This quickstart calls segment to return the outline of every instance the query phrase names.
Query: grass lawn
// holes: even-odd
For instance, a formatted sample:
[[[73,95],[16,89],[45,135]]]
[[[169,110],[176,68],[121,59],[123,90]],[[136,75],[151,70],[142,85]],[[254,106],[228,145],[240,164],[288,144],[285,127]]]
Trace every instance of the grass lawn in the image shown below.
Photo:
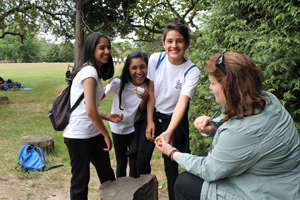
[[[69,189],[71,176],[68,152],[63,140],[62,132],[55,132],[48,117],[48,111],[52,108],[52,103],[55,98],[67,85],[65,78],[65,73],[69,64],[74,65],[71,63],[30,63],[6,64],[0,63],[0,76],[5,80],[10,79],[21,83],[24,88],[32,88],[32,90],[14,91],[0,91],[0,97],[7,96],[9,101],[0,101],[0,161],[1,165],[0,176],[0,199],[69,199]],[[31,134],[49,135],[54,139],[55,145],[55,152],[46,155],[47,167],[63,164],[65,166],[48,171],[25,173],[15,169],[21,147],[21,138]],[[152,173],[157,175],[158,182],[162,185],[166,182],[161,155],[156,149],[153,156],[152,163]],[[91,178],[89,186],[89,199],[98,199],[98,191],[100,184],[96,172],[91,165]],[[104,99],[100,106],[99,111],[105,113],[110,113],[113,96],[111,95]],[[159,189],[160,199],[167,199],[167,195],[166,188]],[[110,152],[112,165],[115,170],[116,164],[113,148]],[[120,75],[123,64],[115,66],[115,75]],[[109,131],[108,122],[104,122]],[[108,82],[106,80],[104,87]]]

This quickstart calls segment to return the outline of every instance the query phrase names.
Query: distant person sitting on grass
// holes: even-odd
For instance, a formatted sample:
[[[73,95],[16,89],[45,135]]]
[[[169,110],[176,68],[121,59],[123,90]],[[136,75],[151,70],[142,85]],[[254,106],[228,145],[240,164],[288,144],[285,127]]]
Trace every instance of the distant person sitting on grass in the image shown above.
[[[195,120],[195,128],[214,137],[211,152],[206,156],[198,156],[180,152],[166,142],[164,136],[156,140],[156,145],[163,154],[168,155],[182,167],[186,170],[177,177],[174,188],[175,198],[192,200],[207,199],[241,199],[245,200],[268,199],[276,200],[289,199],[300,199],[300,138],[292,117],[273,94],[262,90],[262,75],[260,71],[253,63],[249,57],[236,51],[226,51],[225,53],[212,55],[206,62],[204,69],[208,75],[211,83],[210,88],[213,92],[217,102],[223,106],[221,116],[212,121],[223,123],[218,127],[209,122],[211,118],[207,116],[201,116]]]
[[[21,90],[22,88],[22,87],[21,83],[17,82],[14,82],[10,79],[9,78],[6,82],[1,76],[0,78],[0,90]]]

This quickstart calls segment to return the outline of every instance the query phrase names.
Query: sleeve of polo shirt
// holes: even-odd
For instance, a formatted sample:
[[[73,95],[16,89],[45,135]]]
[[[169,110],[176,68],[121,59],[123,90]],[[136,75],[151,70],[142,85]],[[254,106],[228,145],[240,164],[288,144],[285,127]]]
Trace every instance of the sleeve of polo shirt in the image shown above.
[[[196,67],[194,67],[188,72],[185,78],[185,81],[183,87],[181,91],[181,96],[182,94],[187,96],[192,100],[198,84],[200,76],[200,72],[198,68]]]
[[[158,62],[159,56],[160,53],[155,53],[151,55],[149,59],[148,64],[147,77],[150,81],[154,81],[155,74],[156,70],[156,66]]]
[[[78,76],[79,79],[82,84],[82,81],[88,78],[92,78],[91,77],[95,79],[96,80],[98,79],[98,75],[96,69],[94,67],[87,65],[89,66],[84,67],[80,70],[76,76]]]
[[[118,94],[120,86],[121,80],[118,78],[114,78],[106,87],[105,91],[105,95],[108,96],[111,94]]]

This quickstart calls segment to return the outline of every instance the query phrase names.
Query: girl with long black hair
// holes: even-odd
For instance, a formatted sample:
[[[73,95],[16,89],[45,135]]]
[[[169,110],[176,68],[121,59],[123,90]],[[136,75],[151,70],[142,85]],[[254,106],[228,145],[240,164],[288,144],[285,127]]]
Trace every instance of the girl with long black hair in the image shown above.
[[[116,123],[122,120],[122,116],[118,114],[113,114],[107,115],[99,112],[98,110],[104,91],[102,84],[102,80],[110,79],[114,73],[114,68],[111,53],[111,43],[107,36],[101,33],[95,32],[89,36],[86,40],[81,61],[78,66],[71,75],[72,82],[71,91],[71,107],[84,91],[84,98],[75,110],[71,114],[68,126],[65,128],[63,133],[64,141],[68,149],[71,162],[71,170],[72,174],[70,192],[70,196],[71,200],[82,200],[87,199],[88,191],[88,185],[90,178],[90,162],[94,165],[101,183],[110,180],[115,180],[115,176],[111,165],[108,151],[112,148],[112,142],[108,132],[103,122],[103,119],[111,121]]]
[[[114,94],[114,98],[111,113],[119,113],[123,115],[123,120],[117,124],[110,122],[110,126],[112,133],[116,158],[117,164],[116,174],[117,178],[126,176],[126,170],[129,156],[129,176],[135,178],[139,176],[136,167],[137,151],[132,149],[137,149],[138,141],[137,143],[139,137],[135,131],[134,123],[145,109],[148,97],[148,79],[146,78],[147,74],[148,58],[143,52],[137,52],[129,53],[122,71],[121,77],[114,78],[105,88],[105,95]]]

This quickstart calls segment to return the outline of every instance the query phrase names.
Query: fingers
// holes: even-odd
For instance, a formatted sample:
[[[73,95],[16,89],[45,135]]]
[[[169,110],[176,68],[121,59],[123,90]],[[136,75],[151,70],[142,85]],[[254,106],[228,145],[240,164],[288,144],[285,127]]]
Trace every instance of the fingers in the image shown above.
[[[104,139],[107,147],[102,149],[105,151],[110,151],[112,147],[112,142],[109,136],[108,139],[106,136]]]
[[[147,99],[148,97],[148,92],[145,88],[143,93],[142,94],[140,90],[139,92],[137,87],[136,89],[135,87],[134,92],[137,96],[138,97],[142,99]]]
[[[123,120],[124,115],[122,114],[120,114],[119,118],[119,122]]]
[[[201,116],[196,119],[194,123],[195,127],[200,131],[206,130],[205,129],[209,122],[210,118],[210,117],[203,115],[205,116]]]
[[[150,134],[152,133],[148,134],[150,133],[147,134],[146,132],[146,136],[147,140],[151,141],[152,142],[156,141],[155,140],[155,138]]]
[[[146,136],[147,140],[152,141],[150,142],[154,142],[155,140],[155,125],[150,123],[151,124],[148,124],[146,131]]]

